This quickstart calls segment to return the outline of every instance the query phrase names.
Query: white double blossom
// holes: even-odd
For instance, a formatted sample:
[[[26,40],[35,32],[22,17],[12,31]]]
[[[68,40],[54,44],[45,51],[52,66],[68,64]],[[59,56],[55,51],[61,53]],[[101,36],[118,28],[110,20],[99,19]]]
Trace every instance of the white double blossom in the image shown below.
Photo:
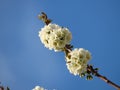
[[[91,55],[89,51],[82,48],[78,48],[80,49],[75,49],[69,53],[68,54],[66,57],[66,60],[67,64],[66,62],[67,67],[70,72],[71,73],[75,75],[80,75],[80,74],[85,72],[86,70],[87,64],[90,59],[91,59]]]
[[[69,30],[67,29],[69,28],[64,28],[58,25],[54,24],[49,23],[51,24],[47,25],[45,25],[41,30],[40,32],[39,30],[39,36],[41,41],[45,46],[45,47],[50,49],[50,50],[54,49],[54,51],[62,51],[67,43],[68,44],[69,44],[72,38],[72,36]]]
[[[39,86],[35,86],[35,88],[31,90],[47,90],[45,89],[44,88]]]

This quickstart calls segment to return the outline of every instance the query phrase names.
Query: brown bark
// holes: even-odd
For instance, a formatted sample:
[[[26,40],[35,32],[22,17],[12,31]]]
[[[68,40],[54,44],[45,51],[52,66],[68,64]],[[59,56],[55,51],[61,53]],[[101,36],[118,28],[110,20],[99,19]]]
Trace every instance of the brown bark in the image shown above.
[[[94,68],[90,65],[88,65],[87,70],[97,77],[99,78],[108,84],[112,86],[118,90],[120,90],[120,86],[116,84],[104,76],[103,76],[100,74],[99,74],[97,70],[93,69]]]

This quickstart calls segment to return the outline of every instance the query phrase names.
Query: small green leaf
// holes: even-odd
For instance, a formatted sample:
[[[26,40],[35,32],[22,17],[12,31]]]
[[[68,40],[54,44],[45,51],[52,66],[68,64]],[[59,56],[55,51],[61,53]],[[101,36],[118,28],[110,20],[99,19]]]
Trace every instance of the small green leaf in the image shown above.
[[[92,75],[87,75],[86,79],[88,80],[92,80],[93,79]]]
[[[100,69],[98,68],[93,69],[97,71]]]

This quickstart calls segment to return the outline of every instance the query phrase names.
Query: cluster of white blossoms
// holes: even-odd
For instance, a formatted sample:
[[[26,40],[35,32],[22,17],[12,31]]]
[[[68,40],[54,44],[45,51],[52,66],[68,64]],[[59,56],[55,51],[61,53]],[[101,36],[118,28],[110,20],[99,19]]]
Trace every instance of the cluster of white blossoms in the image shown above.
[[[91,58],[91,55],[89,51],[82,48],[78,48],[80,49],[75,49],[69,53],[68,54],[66,57],[66,60],[67,64],[66,62],[67,67],[70,72],[71,73],[75,75],[79,75],[85,72],[87,67],[88,62]]]
[[[45,89],[44,88],[39,86],[35,86],[35,88],[31,90],[47,90]]]
[[[55,51],[62,51],[67,43],[68,44],[69,44],[72,38],[72,36],[69,30],[67,29],[69,28],[65,28],[55,24],[50,24],[52,23],[49,24],[44,26],[39,32],[39,36],[41,41],[45,46],[45,47],[50,49],[51,51],[53,49]]]

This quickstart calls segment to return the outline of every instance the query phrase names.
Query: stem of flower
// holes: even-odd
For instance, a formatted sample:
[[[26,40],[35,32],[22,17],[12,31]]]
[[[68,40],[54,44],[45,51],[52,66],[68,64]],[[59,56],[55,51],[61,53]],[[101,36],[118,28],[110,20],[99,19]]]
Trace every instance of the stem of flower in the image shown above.
[[[47,25],[53,21],[50,19],[48,19],[47,14],[43,12],[40,13],[43,15],[38,15],[38,18],[41,20]]]
[[[70,53],[72,50],[73,46],[71,44],[67,44],[64,48],[65,55],[67,56],[69,52]]]
[[[108,84],[114,87],[119,90],[120,90],[120,86],[114,83],[104,76],[103,76],[100,74],[94,69],[93,68],[91,65],[88,65],[87,68],[87,70],[91,72],[91,73],[99,78]]]

